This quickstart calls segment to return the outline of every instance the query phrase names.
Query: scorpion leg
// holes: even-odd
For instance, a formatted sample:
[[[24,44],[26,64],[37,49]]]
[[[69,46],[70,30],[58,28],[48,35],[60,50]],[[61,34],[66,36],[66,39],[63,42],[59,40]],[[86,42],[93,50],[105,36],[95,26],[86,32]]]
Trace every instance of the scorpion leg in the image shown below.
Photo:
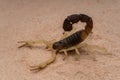
[[[87,53],[92,57],[93,61],[97,61],[94,54],[90,54],[93,52],[91,48],[92,48],[91,45],[86,44],[88,43],[80,43],[82,44],[75,46],[78,48],[86,48],[87,49]]]
[[[94,51],[95,49],[99,49],[98,50],[103,52],[100,53],[106,53],[103,55],[112,55],[112,53],[109,53],[106,48],[95,45],[89,45],[87,44],[84,46],[83,47],[88,49],[88,51]]]
[[[91,54],[97,49],[101,51],[101,53],[106,53],[103,55],[112,55],[112,53],[109,53],[106,48],[95,45],[89,45],[85,43],[83,43],[82,46],[80,45],[76,46],[79,48],[81,47],[85,49],[86,49],[88,54],[92,57],[94,61],[98,61],[97,60],[94,54]]]
[[[78,49],[79,48],[75,48],[75,52],[79,55],[80,55],[80,53]]]
[[[76,46],[75,51],[77,54],[75,57],[75,60],[79,60],[80,56],[80,53],[77,47]]]
[[[68,56],[67,49],[63,49],[58,52],[64,52],[65,55],[63,59],[64,61]]]
[[[80,55],[80,53],[77,47],[75,46],[65,49],[60,50],[59,52],[64,52],[65,55],[63,59],[64,61],[68,56],[68,55],[67,51],[76,50],[74,51],[78,54],[77,55]],[[77,56],[77,57],[78,57],[79,56]]]

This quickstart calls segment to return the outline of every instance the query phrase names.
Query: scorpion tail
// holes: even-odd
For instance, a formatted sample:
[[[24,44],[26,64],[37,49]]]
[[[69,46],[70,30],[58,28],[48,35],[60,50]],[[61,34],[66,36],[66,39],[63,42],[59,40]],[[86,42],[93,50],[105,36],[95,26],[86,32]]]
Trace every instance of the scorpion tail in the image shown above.
[[[92,33],[93,26],[93,22],[92,18],[84,14],[80,14],[79,17],[80,15],[80,21],[82,22],[86,22],[85,31],[88,35],[91,31]]]
[[[93,26],[93,22],[92,18],[84,14],[74,14],[69,16],[64,20],[63,25],[64,32],[65,31],[70,31],[74,28],[71,26],[75,23],[78,23],[79,21],[84,22],[86,22],[85,31],[88,35],[92,30]]]

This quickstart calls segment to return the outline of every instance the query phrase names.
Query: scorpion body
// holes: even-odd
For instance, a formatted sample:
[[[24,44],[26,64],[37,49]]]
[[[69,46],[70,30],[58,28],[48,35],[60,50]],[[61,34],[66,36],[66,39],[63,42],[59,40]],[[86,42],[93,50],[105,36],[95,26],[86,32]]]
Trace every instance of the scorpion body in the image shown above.
[[[92,32],[93,24],[92,18],[84,14],[75,14],[71,15],[66,18],[65,19],[63,23],[63,27],[64,31],[70,31],[74,28],[71,26],[75,23],[79,22],[79,21],[83,22],[87,22],[86,23],[85,29],[81,30],[80,30],[65,38],[59,41],[53,42],[55,43],[51,42],[50,44],[50,41],[41,40],[37,41],[21,41],[18,43],[25,43],[17,48],[20,48],[25,46],[27,47],[31,47],[34,45],[32,44],[39,43],[45,43],[47,46],[47,48],[51,48],[52,50],[52,57],[46,61],[36,66],[32,66],[32,67],[31,71],[35,70],[39,70],[44,68],[48,65],[55,61],[56,57],[56,53],[59,52],[64,52],[67,56],[67,51],[71,49],[70,48],[74,46],[75,48],[74,48],[77,54],[79,54],[79,52],[77,48],[76,49],[76,44],[77,45],[82,42],[86,39],[90,32]]]

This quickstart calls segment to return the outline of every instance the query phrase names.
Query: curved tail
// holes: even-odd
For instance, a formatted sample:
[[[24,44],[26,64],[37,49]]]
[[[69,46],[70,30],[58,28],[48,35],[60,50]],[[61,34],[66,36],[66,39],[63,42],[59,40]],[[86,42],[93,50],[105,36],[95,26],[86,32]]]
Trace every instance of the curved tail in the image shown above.
[[[64,20],[63,27],[64,31],[70,31],[74,28],[71,26],[75,23],[80,22],[78,21],[85,22],[86,22],[86,25],[84,30],[87,35],[91,32],[92,32],[93,25],[93,21],[92,18],[84,14],[74,14],[69,16]]]

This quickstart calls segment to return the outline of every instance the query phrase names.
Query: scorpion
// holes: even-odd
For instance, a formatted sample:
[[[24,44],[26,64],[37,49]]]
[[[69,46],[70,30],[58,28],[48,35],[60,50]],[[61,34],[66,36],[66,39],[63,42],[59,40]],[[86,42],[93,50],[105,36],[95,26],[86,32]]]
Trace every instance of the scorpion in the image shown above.
[[[31,47],[34,45],[32,44],[41,43],[39,44],[44,43],[46,45],[46,49],[50,49],[52,52],[52,57],[46,61],[42,63],[38,64],[40,65],[30,66],[32,68],[29,70],[33,71],[36,70],[40,70],[46,67],[48,67],[46,66],[52,63],[56,60],[56,56],[58,52],[63,52],[65,54],[65,58],[66,58],[68,54],[67,51],[74,50],[75,50],[75,51],[79,56],[80,54],[80,53],[78,49],[79,48],[83,46],[87,46],[84,44],[79,44],[82,42],[86,39],[90,32],[91,34],[93,27],[93,22],[92,18],[87,15],[83,14],[73,14],[69,16],[68,15],[65,19],[63,23],[63,28],[65,32],[68,32],[73,30],[73,26],[71,26],[75,23],[78,23],[79,21],[84,22],[86,23],[85,28],[85,29],[77,31],[66,37],[65,35],[65,38],[58,41],[53,42],[53,41],[40,40],[36,41],[20,41],[17,43],[23,43],[22,45],[17,48],[26,47]]]

